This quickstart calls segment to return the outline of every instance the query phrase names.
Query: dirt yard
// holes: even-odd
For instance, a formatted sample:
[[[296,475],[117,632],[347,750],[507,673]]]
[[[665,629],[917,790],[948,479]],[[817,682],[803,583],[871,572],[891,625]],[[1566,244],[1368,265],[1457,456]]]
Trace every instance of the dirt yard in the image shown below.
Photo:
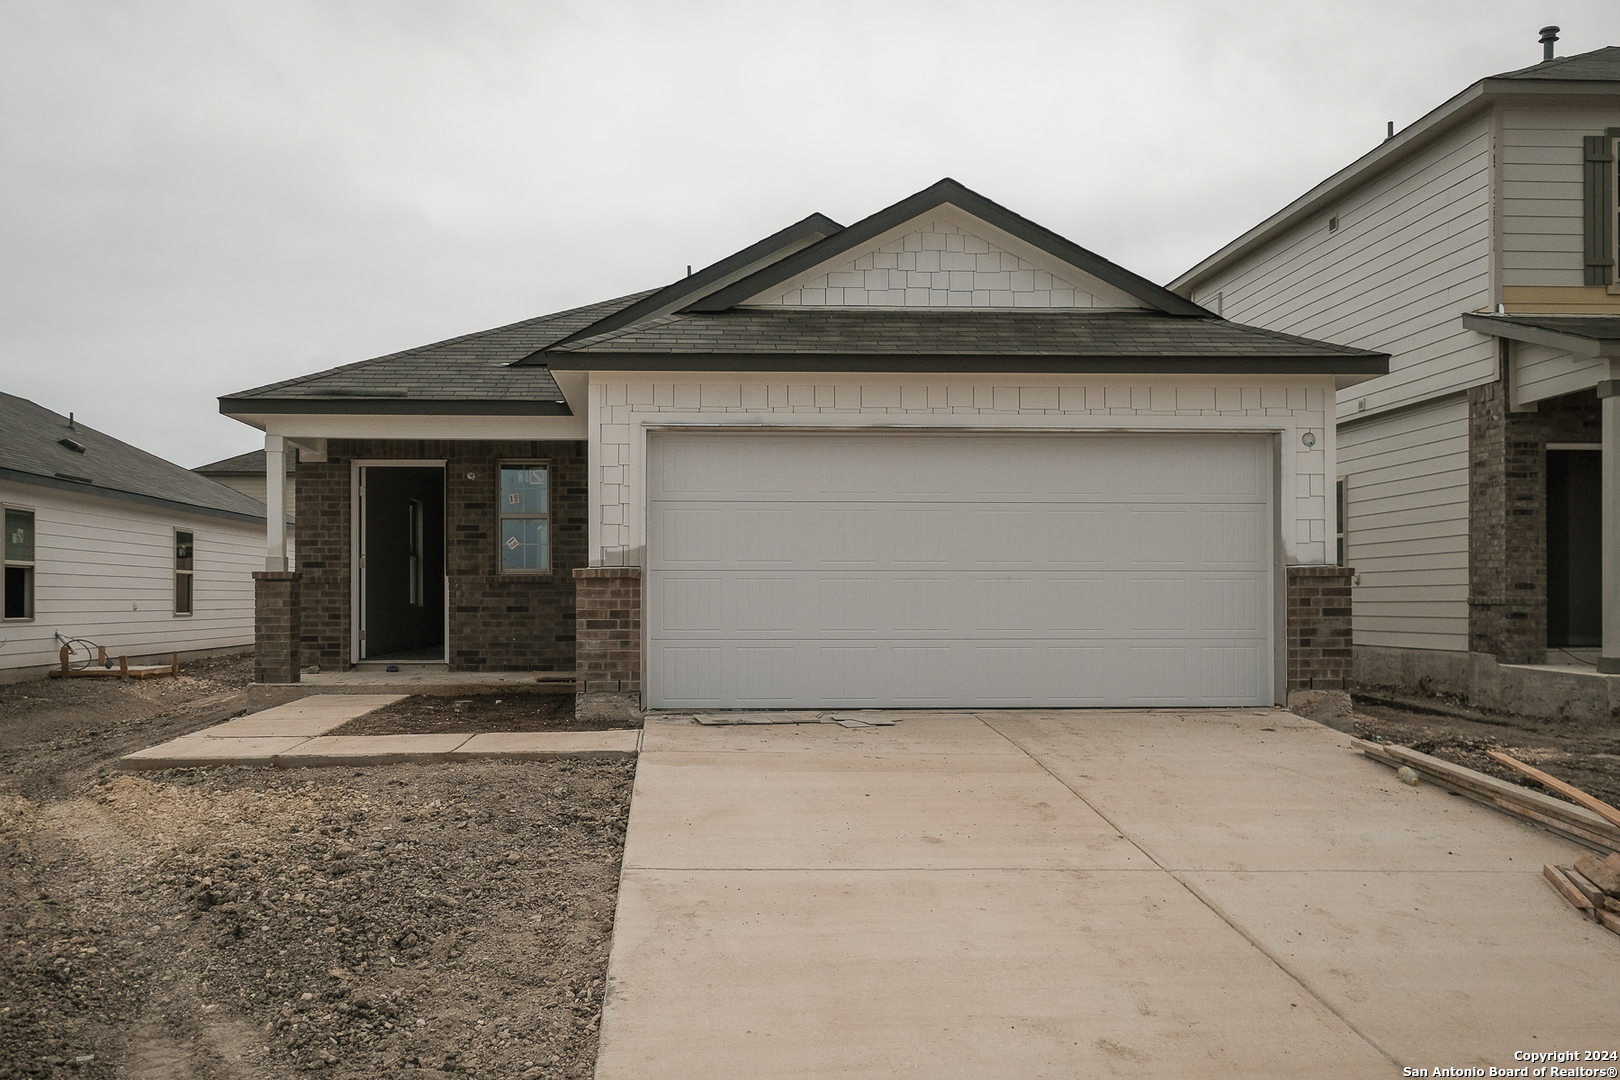
[[[625,762],[499,763],[299,770],[223,769],[126,774],[114,767],[119,754],[210,725],[240,712],[250,667],[240,660],[190,665],[180,678],[137,683],[79,680],[0,685],[0,1076],[167,1080],[294,1077],[587,1077],[593,1065],[633,764]]]

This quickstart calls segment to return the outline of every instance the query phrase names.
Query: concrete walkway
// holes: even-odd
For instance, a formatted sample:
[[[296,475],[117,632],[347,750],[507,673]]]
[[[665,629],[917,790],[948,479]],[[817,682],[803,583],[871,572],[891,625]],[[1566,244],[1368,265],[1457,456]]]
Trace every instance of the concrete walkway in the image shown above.
[[[1582,848],[1432,786],[1405,787],[1388,768],[1349,750],[1347,736],[1279,710],[889,713],[897,725],[856,730],[831,725],[704,727],[685,719],[649,719],[637,767],[596,1080],[748,1078],[1396,1077],[1409,1068],[1517,1067],[1517,1053],[1615,1048],[1620,938],[1582,920],[1541,878],[1544,862],[1568,863]]]
[[[336,694],[305,697],[122,757],[122,768],[148,770],[201,766],[240,765],[291,767],[392,764],[496,757],[506,759],[539,759],[563,757],[634,757],[639,748],[641,730],[578,732],[332,736],[325,734],[356,718],[409,695]]]

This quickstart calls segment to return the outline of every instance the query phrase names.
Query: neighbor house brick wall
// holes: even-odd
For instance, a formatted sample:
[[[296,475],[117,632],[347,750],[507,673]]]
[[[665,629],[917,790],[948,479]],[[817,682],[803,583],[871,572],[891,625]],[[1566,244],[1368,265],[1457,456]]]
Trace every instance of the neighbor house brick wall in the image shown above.
[[[255,571],[253,575],[255,590],[255,629],[254,682],[259,683],[295,683],[300,681],[300,573],[293,571]]]
[[[639,567],[590,567],[573,570],[577,591],[577,675],[581,691],[587,693],[641,693],[641,571]]]
[[[573,672],[575,633],[573,569],[584,564],[586,529],[586,444],[579,441],[477,440],[345,440],[329,439],[326,462],[299,461],[298,474],[300,569],[306,575],[303,642],[305,662],[346,668],[352,651],[352,464],[355,460],[388,461],[446,460],[446,572],[448,576],[449,667],[458,670]],[[551,488],[551,573],[541,575],[502,574],[499,570],[498,463],[502,461],[543,461],[549,464]]]
[[[1351,582],[1354,570],[1348,567],[1328,566],[1289,566],[1287,572],[1287,689],[1339,690],[1348,688],[1353,664],[1353,649],[1351,631]]]
[[[1601,429],[1595,392],[1587,391],[1541,401],[1534,413],[1508,410],[1504,383],[1497,382],[1469,390],[1469,651],[1491,654],[1504,663],[1540,663],[1545,660],[1548,633],[1547,610],[1546,447],[1548,443],[1600,443]]]

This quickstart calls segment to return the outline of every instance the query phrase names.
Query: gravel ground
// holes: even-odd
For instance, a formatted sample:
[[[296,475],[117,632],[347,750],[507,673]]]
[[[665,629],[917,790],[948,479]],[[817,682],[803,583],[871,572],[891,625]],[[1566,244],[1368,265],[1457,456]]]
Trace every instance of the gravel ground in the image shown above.
[[[292,770],[226,768],[129,774],[113,767],[118,754],[209,725],[240,711],[247,666],[239,660],[190,666],[180,679],[134,684],[95,680],[0,685],[0,1076],[164,1079],[294,1077],[586,1077],[592,1071],[633,765],[623,762],[473,762],[451,765]]]

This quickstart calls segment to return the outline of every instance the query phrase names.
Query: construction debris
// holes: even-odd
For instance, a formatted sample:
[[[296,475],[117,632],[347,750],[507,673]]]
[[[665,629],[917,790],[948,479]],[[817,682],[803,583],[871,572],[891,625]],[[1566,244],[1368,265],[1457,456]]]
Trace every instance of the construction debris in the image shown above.
[[[1601,861],[1594,856],[1584,856],[1571,866],[1544,866],[1544,876],[1580,913],[1620,935],[1620,854],[1611,854]]]
[[[1613,824],[1620,827],[1620,809],[1594,797],[1578,788],[1524,763],[1501,751],[1487,751],[1488,756],[1517,770],[1586,807]]]
[[[64,645],[59,651],[60,667],[47,672],[52,678],[107,677],[143,679],[179,675],[178,653],[173,653],[171,663],[164,665],[131,665],[127,656],[119,655],[114,662],[108,657],[104,648],[98,648],[98,656],[94,666],[72,667],[70,661],[70,648]]]

